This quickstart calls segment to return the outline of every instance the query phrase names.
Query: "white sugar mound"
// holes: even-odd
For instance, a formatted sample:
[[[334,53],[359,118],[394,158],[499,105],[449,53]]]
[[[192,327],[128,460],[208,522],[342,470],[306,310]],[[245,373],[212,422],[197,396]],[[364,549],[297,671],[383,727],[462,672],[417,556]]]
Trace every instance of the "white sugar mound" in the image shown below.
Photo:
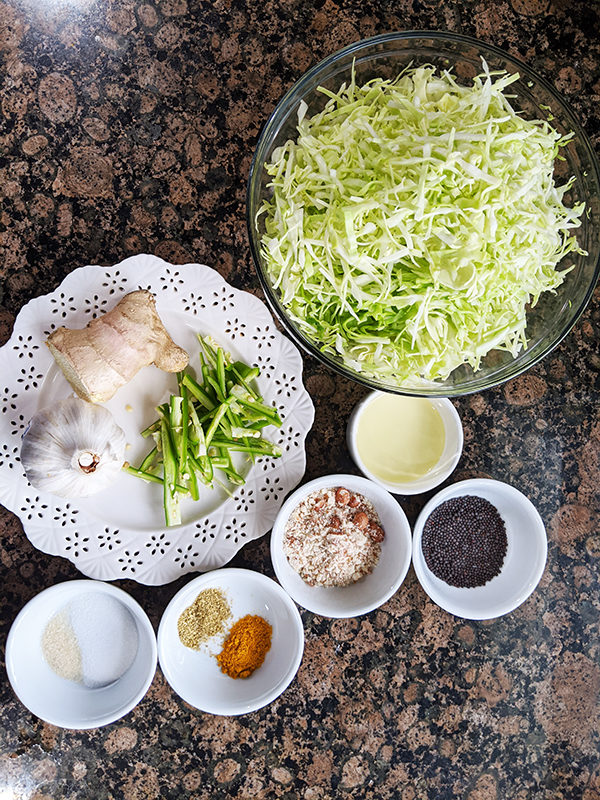
[[[110,685],[123,676],[133,663],[138,649],[138,633],[135,619],[127,607],[116,598],[99,592],[87,592],[74,599],[51,619],[45,630],[42,644],[46,660],[55,673],[67,679],[74,680],[92,689]]]

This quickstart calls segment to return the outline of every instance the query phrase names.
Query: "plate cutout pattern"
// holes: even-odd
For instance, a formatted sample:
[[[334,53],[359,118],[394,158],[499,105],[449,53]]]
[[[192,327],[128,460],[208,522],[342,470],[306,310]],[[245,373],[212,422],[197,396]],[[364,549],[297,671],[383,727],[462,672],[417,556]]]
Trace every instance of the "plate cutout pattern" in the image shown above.
[[[153,586],[167,583],[190,571],[200,571],[225,565],[243,544],[269,532],[283,498],[302,480],[305,467],[304,441],[315,417],[312,402],[302,383],[302,359],[296,347],[277,329],[265,304],[252,293],[240,291],[225,282],[218,272],[204,265],[173,266],[152,255],[133,256],[113,267],[90,266],[74,269],[54,292],[29,302],[17,317],[10,341],[0,349],[0,374],[12,377],[0,389],[0,502],[20,517],[30,542],[46,552],[68,558],[88,577],[110,580],[128,577]],[[138,288],[149,289],[156,297],[159,314],[166,312],[189,328],[212,331],[221,344],[261,370],[260,389],[266,401],[279,409],[284,423],[279,432],[271,427],[269,438],[280,445],[284,455],[278,459],[259,458],[250,466],[244,487],[236,487],[233,496],[199,518],[172,529],[161,528],[162,517],[151,531],[103,521],[75,498],[67,501],[31,487],[20,464],[21,437],[43,397],[45,375],[54,362],[44,340],[59,326],[82,327],[115,305],[122,295]],[[71,393],[65,381],[65,396]]]

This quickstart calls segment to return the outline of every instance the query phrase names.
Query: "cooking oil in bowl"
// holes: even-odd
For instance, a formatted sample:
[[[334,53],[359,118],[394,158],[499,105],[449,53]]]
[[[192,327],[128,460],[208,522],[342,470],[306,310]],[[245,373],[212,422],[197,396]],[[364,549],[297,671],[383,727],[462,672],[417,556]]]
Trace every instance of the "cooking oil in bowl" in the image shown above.
[[[454,469],[462,451],[462,428],[458,414],[449,400],[412,397],[373,392],[359,405],[352,416],[348,428],[348,444],[353,457],[363,474],[396,493],[413,494],[426,491],[442,482]]]

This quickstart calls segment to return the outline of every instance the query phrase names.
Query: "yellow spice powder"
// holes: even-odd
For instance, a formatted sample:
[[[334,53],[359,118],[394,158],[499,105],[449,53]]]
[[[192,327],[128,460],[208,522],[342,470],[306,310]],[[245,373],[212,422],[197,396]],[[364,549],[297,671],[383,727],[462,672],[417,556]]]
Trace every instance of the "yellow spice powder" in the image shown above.
[[[218,663],[222,672],[235,679],[248,677],[263,664],[265,657],[271,646],[272,627],[269,622],[257,615],[246,615],[235,622],[230,631],[217,658]]]

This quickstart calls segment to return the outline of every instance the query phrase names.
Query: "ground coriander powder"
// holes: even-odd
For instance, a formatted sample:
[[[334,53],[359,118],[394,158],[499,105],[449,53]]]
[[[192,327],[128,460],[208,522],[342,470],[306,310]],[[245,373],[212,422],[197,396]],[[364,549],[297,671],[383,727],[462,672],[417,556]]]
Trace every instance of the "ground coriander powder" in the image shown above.
[[[193,603],[180,614],[178,621],[178,631],[179,637],[184,646],[194,649],[199,649],[201,645],[214,636],[224,632],[227,623],[231,616],[230,606],[222,590],[218,588],[208,588],[200,592]]]

